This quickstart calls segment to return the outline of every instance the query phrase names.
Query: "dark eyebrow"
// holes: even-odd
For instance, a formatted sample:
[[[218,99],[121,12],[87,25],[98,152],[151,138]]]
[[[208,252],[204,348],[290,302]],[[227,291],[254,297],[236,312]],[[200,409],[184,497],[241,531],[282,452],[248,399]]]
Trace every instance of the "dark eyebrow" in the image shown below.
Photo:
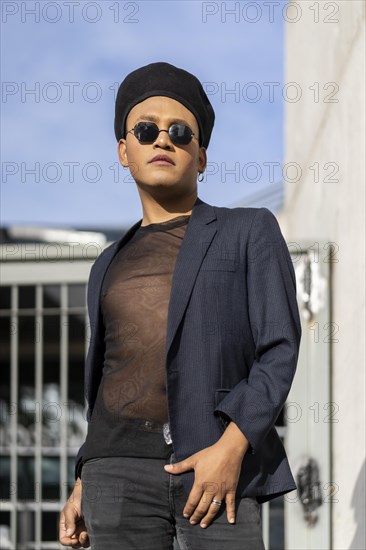
[[[135,124],[139,121],[148,121],[157,122],[158,118],[156,116],[147,114],[142,114],[135,120],[134,124]],[[190,127],[190,126],[187,121],[184,120],[179,118],[172,118],[168,120],[168,124],[178,123],[181,124],[186,125]]]

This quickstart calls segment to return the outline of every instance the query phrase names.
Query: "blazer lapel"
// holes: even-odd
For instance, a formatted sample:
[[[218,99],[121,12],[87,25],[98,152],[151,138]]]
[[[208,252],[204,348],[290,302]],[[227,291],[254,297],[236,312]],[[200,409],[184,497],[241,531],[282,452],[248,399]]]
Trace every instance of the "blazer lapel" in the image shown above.
[[[208,248],[217,230],[216,224],[207,225],[212,221],[216,219],[214,208],[197,197],[186,230],[176,261],[173,276],[168,312],[166,347],[167,356],[176,332],[188,303],[200,266]]]

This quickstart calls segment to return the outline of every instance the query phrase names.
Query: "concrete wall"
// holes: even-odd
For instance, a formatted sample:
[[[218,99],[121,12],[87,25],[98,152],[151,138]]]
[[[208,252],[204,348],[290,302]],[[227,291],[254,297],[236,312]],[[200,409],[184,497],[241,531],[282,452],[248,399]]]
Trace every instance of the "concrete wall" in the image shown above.
[[[286,239],[290,241],[298,240],[331,241],[338,245],[337,262],[332,264],[332,320],[339,326],[338,343],[332,345],[332,400],[339,405],[338,423],[332,424],[332,481],[338,484],[338,503],[334,504],[332,514],[332,536],[334,549],[364,549],[365,497],[365,237],[365,5],[363,1],[352,0],[341,2],[329,2],[326,10],[326,2],[296,2],[302,6],[301,18],[295,23],[286,23],[286,82],[296,82],[303,95],[297,102],[286,101],[286,163],[295,162],[301,166],[302,176],[298,182],[286,182],[285,208],[277,216]],[[319,99],[308,87],[319,82]],[[339,181],[327,181],[336,166],[325,163],[336,163],[340,170],[331,177]],[[331,98],[330,93],[336,89],[332,84],[324,91],[323,86],[330,82],[340,87]],[[319,162],[319,182],[315,181],[314,164]],[[319,22],[315,22],[316,14],[310,6],[316,4],[319,8]],[[288,90],[294,98],[295,87]],[[294,178],[294,172],[290,170],[288,175]]]

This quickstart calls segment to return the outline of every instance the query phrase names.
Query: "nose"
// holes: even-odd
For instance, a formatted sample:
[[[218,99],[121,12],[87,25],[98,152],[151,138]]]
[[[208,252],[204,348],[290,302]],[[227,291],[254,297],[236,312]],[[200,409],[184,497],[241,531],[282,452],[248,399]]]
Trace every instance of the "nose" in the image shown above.
[[[169,135],[168,130],[160,130],[159,134],[155,141],[153,145],[155,147],[160,147],[164,149],[168,149],[168,150],[172,149],[173,145],[170,139]]]

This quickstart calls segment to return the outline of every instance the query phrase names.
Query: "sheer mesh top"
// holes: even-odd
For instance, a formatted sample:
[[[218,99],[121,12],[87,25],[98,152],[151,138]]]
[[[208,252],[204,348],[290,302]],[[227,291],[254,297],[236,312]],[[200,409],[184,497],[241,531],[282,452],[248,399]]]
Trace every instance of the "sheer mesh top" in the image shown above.
[[[162,434],[162,426],[169,421],[166,394],[166,336],[168,307],[173,273],[176,260],[186,229],[190,215],[181,215],[165,222],[151,224],[139,227],[132,237],[115,255],[104,277],[101,296],[101,308],[105,331],[105,353],[102,378],[87,435],[84,457],[118,455],[131,456],[165,456],[167,446]],[[150,432],[155,438],[149,449],[139,438],[142,432]]]

